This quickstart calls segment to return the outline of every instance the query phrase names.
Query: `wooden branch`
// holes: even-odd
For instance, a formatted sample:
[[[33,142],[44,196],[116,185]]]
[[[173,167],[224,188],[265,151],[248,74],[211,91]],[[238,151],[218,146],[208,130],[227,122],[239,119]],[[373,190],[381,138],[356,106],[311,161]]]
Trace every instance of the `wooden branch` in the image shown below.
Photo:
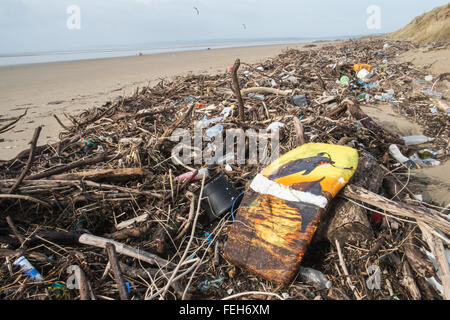
[[[350,99],[346,99],[341,103],[347,105],[347,109],[352,116],[354,118],[360,122],[364,127],[370,130],[375,133],[379,133],[383,132],[386,134],[388,142],[399,144],[405,144],[398,134],[386,130],[386,129],[379,125],[369,116],[363,111],[361,109],[356,101],[351,101]]]
[[[240,59],[236,59],[231,72],[232,72],[232,79],[234,91],[234,93],[236,97],[238,102],[239,112],[239,117],[240,121],[244,122],[245,120],[244,105],[243,100],[241,94],[237,72],[239,68],[240,64]]]
[[[193,109],[195,105],[193,102],[191,102],[186,112],[176,121],[169,127],[165,130],[163,134],[158,140],[155,145],[155,148],[158,149],[166,138],[170,136],[177,127],[191,114]]]
[[[79,237],[78,242],[82,244],[96,246],[105,249],[108,243],[114,244],[117,252],[137,259],[146,262],[150,264],[155,264],[162,268],[165,267],[170,267],[174,265],[174,264],[168,261],[153,254],[140,250],[134,248],[124,244],[117,242],[113,240],[100,237],[88,234],[83,234]]]
[[[64,125],[61,121],[56,115],[57,114],[53,114],[53,116],[61,126],[62,127],[67,131],[70,132],[70,129]]]
[[[42,172],[32,175],[26,177],[25,179],[28,180],[35,180],[49,177],[50,176],[62,173],[70,170],[76,168],[82,167],[86,165],[91,165],[100,162],[105,161],[107,157],[105,153],[103,153],[95,157],[86,159],[82,159],[71,163],[47,170],[47,171]],[[64,179],[58,179],[61,180],[66,180]]]
[[[361,298],[354,285],[353,285],[351,280],[346,266],[345,261],[342,254],[340,244],[338,240],[336,238],[335,243],[341,267],[345,276],[346,276],[346,280],[349,287],[353,292],[357,300],[361,300]]]
[[[79,187],[83,185],[100,189],[114,190],[119,191],[125,193],[141,195],[155,197],[160,199],[164,197],[163,195],[150,191],[140,190],[108,184],[100,183],[95,182],[87,180],[47,180],[42,179],[38,180],[24,180],[22,184],[26,186],[33,186],[37,188],[41,188],[45,189],[61,187],[66,186],[77,186]],[[6,186],[10,185],[10,183],[16,180],[6,179],[8,180],[0,180],[0,186]],[[31,197],[26,198],[22,198],[24,199],[32,201]],[[7,196],[3,195],[4,198],[8,198]],[[15,198],[12,195],[11,198]],[[44,202],[40,203],[43,204]]]
[[[418,243],[416,243],[414,236],[414,231],[408,237],[402,247],[406,257],[411,267],[419,277],[425,277],[429,278],[435,275],[434,267],[431,261],[429,261],[428,256],[421,249]]]
[[[278,95],[287,96],[291,94],[292,92],[292,90],[282,90],[274,88],[264,87],[254,87],[250,88],[240,89],[241,94],[256,93],[266,93]]]
[[[1,127],[0,128],[0,134],[4,133],[10,130],[14,124],[15,124],[27,114],[28,108],[27,108],[23,114],[19,116],[14,120],[11,122]]]
[[[35,129],[35,130],[31,143],[31,149],[30,147],[29,157],[25,167],[18,178],[16,182],[11,188],[9,192],[9,193],[13,193],[14,191],[20,184],[24,179],[28,172],[31,166],[34,159],[35,152],[37,141],[39,137],[42,127],[40,126]]]
[[[444,246],[441,239],[432,233],[431,228],[420,221],[418,224],[427,243],[432,252],[436,259],[437,264],[439,268],[440,273],[440,277],[442,284],[444,297],[446,300],[450,300],[450,267],[446,255]]]
[[[407,260],[405,260],[402,267],[403,275],[404,276],[401,282],[404,287],[409,291],[411,295],[414,300],[420,300],[421,298],[421,294],[419,288],[418,288],[413,276],[411,269]]]
[[[305,142],[304,134],[304,130],[302,125],[300,121],[297,117],[294,117],[293,119],[296,135],[296,141],[297,147],[303,145]]]
[[[46,202],[39,199],[37,199],[33,197],[25,195],[7,194],[0,194],[0,198],[3,199],[20,199],[29,201],[37,203],[50,208],[51,206]]]
[[[352,199],[363,202],[389,212],[396,216],[409,218],[426,223],[447,234],[450,234],[450,222],[439,215],[439,213],[431,209],[418,207],[407,204],[394,201],[360,187],[350,184],[348,184],[341,192],[341,194]]]
[[[78,172],[51,176],[48,180],[78,180],[85,179],[91,181],[105,181],[103,180],[112,181],[116,181],[129,180],[135,177],[149,176],[152,173],[142,168],[123,168],[119,169],[112,169],[92,170],[84,172]]]
[[[109,261],[114,274],[115,279],[118,286],[119,293],[121,300],[129,300],[128,293],[118,262],[117,256],[114,244],[110,243],[106,243],[106,250],[108,254]]]
[[[125,240],[131,238],[139,238],[146,234],[150,228],[150,225],[146,225],[148,226],[129,228],[123,229],[115,232],[108,236],[109,237],[116,240]]]

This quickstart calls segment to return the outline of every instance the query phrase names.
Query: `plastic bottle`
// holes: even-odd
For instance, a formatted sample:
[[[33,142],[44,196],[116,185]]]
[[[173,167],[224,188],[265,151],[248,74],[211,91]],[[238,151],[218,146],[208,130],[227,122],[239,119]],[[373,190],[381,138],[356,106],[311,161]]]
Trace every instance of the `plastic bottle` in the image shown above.
[[[327,289],[331,288],[332,284],[332,282],[321,272],[317,270],[310,268],[304,267],[300,267],[300,275],[303,281],[304,281],[309,284],[318,286],[321,289]]]
[[[223,131],[224,127],[220,124],[216,124],[216,125],[210,128],[205,132],[206,136],[208,136],[210,138],[216,137],[218,135]]]
[[[433,141],[435,139],[427,137],[423,135],[417,135],[415,136],[408,136],[402,137],[406,145],[414,145],[421,144]]]
[[[38,272],[36,268],[23,256],[20,256],[13,264],[20,267],[22,271],[28,275],[32,280],[37,281],[42,281],[43,279],[42,275]]]
[[[417,164],[413,161],[408,158],[401,153],[397,145],[393,144],[389,146],[389,152],[393,158],[399,162],[400,163],[404,164],[406,167],[415,169],[419,168]]]
[[[207,119],[203,119],[197,122],[195,126],[198,128],[205,128],[212,124],[219,122],[224,120],[224,117],[215,117],[217,118]]]

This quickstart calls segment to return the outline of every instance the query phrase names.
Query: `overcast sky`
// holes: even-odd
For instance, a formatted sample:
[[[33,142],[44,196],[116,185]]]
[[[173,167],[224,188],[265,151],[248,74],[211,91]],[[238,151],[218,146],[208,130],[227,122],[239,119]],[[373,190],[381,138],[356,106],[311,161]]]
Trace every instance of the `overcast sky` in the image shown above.
[[[101,47],[130,46],[154,42],[187,40],[279,38],[294,37],[326,37],[391,32],[407,24],[416,16],[448,2],[441,0],[225,0],[0,0],[0,53],[66,50]],[[366,24],[369,16],[365,10],[372,5],[377,5],[381,10],[381,29],[369,29]],[[80,29],[69,29],[66,22],[72,15],[67,13],[67,8],[73,4],[80,8]]]

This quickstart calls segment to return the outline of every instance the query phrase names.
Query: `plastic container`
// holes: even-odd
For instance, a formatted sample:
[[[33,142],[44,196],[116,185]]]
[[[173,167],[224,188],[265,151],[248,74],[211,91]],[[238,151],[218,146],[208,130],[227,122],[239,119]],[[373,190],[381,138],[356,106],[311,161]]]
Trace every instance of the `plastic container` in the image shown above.
[[[389,152],[393,158],[399,162],[400,163],[404,164],[406,167],[415,169],[419,168],[417,164],[413,161],[408,158],[402,154],[397,145],[393,144],[389,146]]]
[[[38,272],[36,268],[23,256],[20,256],[13,264],[20,267],[22,271],[28,275],[29,276],[31,280],[38,281],[42,281],[43,279],[42,275]]]
[[[304,267],[300,267],[299,273],[302,280],[309,284],[314,285],[320,288],[321,289],[327,289],[331,288],[332,284],[332,282],[321,272],[317,270],[310,268]]]
[[[415,136],[408,136],[402,137],[406,145],[416,145],[425,143],[433,141],[435,139],[427,137],[423,135],[417,135]]]
[[[223,174],[219,173],[210,179],[205,185],[203,191],[202,207],[207,213],[210,221],[219,218],[229,210],[230,210],[232,206],[235,199],[239,194],[229,182],[227,178]]]
[[[370,78],[371,74],[367,69],[361,69],[357,74],[357,78],[362,79],[360,80],[366,81]]]

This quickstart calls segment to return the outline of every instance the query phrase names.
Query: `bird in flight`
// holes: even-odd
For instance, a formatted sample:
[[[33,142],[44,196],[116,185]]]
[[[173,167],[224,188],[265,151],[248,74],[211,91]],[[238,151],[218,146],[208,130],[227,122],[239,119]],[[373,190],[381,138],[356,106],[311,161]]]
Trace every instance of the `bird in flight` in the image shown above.
[[[194,6],[193,9],[196,10],[197,14],[198,15],[199,15],[199,11],[197,7]]]

